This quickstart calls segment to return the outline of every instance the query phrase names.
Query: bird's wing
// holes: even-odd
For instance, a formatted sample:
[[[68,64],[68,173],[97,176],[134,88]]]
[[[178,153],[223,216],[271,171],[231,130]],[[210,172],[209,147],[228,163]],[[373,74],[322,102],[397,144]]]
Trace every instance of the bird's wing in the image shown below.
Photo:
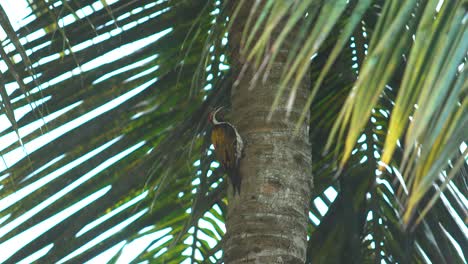
[[[211,137],[215,150],[215,154],[219,162],[221,162],[225,169],[229,170],[237,166],[236,162],[236,135],[234,130],[230,127],[226,124],[227,125],[219,125],[214,127],[212,131]]]

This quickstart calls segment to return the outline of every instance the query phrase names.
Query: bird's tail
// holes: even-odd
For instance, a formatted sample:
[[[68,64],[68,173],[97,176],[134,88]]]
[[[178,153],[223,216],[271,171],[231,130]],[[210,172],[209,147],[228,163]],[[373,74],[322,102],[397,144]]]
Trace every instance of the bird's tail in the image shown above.
[[[240,195],[241,182],[242,178],[241,177],[239,168],[235,168],[237,169],[232,170],[228,173],[233,187],[234,194],[235,196],[236,192]]]

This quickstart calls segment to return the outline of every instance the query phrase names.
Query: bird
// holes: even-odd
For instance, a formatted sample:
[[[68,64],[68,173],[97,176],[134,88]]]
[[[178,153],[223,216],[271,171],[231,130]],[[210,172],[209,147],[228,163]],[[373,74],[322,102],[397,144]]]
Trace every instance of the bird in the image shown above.
[[[225,121],[219,112],[224,108],[222,107],[218,107],[209,114],[209,122],[213,125],[211,135],[211,142],[214,147],[214,152],[217,160],[220,162],[223,169],[227,174],[233,187],[234,196],[237,192],[240,196],[241,179],[242,180],[239,169],[244,145],[242,138],[236,128],[230,123]]]

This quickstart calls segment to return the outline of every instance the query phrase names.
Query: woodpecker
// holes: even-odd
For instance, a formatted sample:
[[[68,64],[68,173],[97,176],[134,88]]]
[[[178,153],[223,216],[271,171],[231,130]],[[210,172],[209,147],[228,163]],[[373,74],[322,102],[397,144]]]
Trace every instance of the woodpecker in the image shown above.
[[[216,114],[224,107],[220,107],[210,113],[209,118],[210,123],[213,125],[211,136],[211,141],[215,149],[215,155],[218,161],[219,161],[229,177],[233,186],[234,194],[237,192],[240,196],[241,177],[239,169],[240,160],[242,156],[243,146],[243,142],[241,136],[233,125],[225,121],[219,116]]]

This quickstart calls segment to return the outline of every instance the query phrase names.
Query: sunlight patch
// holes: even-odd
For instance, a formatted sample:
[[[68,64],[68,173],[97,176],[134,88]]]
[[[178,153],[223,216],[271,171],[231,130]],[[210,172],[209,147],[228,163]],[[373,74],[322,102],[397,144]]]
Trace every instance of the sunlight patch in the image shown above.
[[[150,231],[154,229],[156,227],[153,225],[149,225],[151,226],[148,226],[142,229],[137,233],[139,234],[143,234]]]
[[[34,102],[31,103],[33,104],[28,104],[24,106],[14,109],[14,115],[16,120],[18,120],[25,116],[25,115],[29,113],[34,109],[51,99],[51,96],[47,96]],[[0,132],[2,132],[7,129],[10,128],[10,123],[5,114],[1,114],[3,115],[0,115]],[[0,149],[2,149],[7,146],[2,142]],[[3,138],[2,136],[0,139]]]
[[[151,80],[139,86],[118,97],[111,101],[92,110],[87,113],[82,115],[55,129],[25,144],[26,152],[30,154],[64,134],[105,113],[112,109],[113,109],[130,99],[149,87],[150,85],[154,83],[154,80]],[[15,150],[3,156],[11,155],[15,157],[22,157],[26,156],[24,155],[22,147]],[[11,166],[20,160],[16,158],[12,164],[8,164],[8,166]]]
[[[219,235],[222,235],[226,233],[225,223],[223,222],[219,219],[215,217],[212,213],[208,211],[208,212],[205,213],[204,217],[210,218],[213,222],[214,221],[221,230],[224,233]],[[215,206],[217,206],[216,204]],[[222,215],[221,213],[220,215]],[[217,233],[216,231],[215,233]],[[214,206],[213,207],[214,209]]]
[[[121,242],[106,250],[105,251],[86,262],[84,263],[87,264],[94,264],[109,263],[112,258],[118,253],[121,248],[125,245],[126,241],[121,241]]]
[[[458,227],[459,227],[463,234],[465,234],[465,238],[468,238],[468,228],[466,224],[462,218],[460,216],[455,210],[448,199],[447,199],[445,194],[443,193],[441,193],[440,198],[443,203],[449,212]]]
[[[0,218],[0,225],[8,219],[11,215],[12,214],[8,214]]]
[[[324,216],[328,210],[328,206],[325,204],[321,198],[317,198],[313,201],[315,205],[319,212],[320,212],[321,216]]]
[[[148,63],[152,61],[158,57],[158,55],[153,55],[149,57],[148,57],[137,62],[131,64],[119,69],[103,75],[99,78],[94,81],[93,82],[92,84],[94,85],[110,78],[121,73],[137,68],[143,66]]]
[[[39,129],[46,124],[74,108],[82,102],[78,102],[63,108],[55,112],[19,128],[18,132],[21,138],[23,138],[32,133],[36,130]],[[18,141],[16,132],[10,132],[0,138],[1,145],[0,150],[1,150],[7,147],[11,144]],[[10,157],[15,160],[19,159],[23,157],[23,154],[15,157]],[[4,155],[5,160],[9,159],[8,154]],[[0,171],[4,169],[0,167]],[[1,120],[2,115],[0,119]]]
[[[42,166],[36,170],[34,171],[22,180],[21,179],[21,183],[27,180],[41,172],[57,162],[62,159],[67,155],[63,154],[59,156],[46,163],[46,164]]]
[[[12,4],[7,1],[0,1],[0,3],[5,12],[8,16],[9,19],[12,26],[15,31],[19,29],[21,27],[25,25],[23,19],[32,13],[32,9],[29,6],[28,2],[25,0],[15,0],[15,4]],[[4,40],[4,38],[3,34],[0,34],[0,39]],[[36,16],[31,16],[34,17]]]
[[[201,229],[198,230],[197,237],[199,239],[201,239],[208,243],[209,247],[212,248],[217,245],[218,241],[222,240],[220,234],[216,231],[211,223],[201,218],[198,222],[200,228],[205,228],[208,230],[210,230],[215,234],[216,238],[214,238],[208,235]]]
[[[310,212],[309,213],[309,218],[317,227],[320,223],[320,220],[313,214]]]
[[[121,138],[117,138],[110,141],[90,152],[67,164],[51,173],[19,190],[0,200],[0,211],[2,211],[13,205],[33,192],[39,189],[60,176],[61,176],[73,168],[85,162],[109,147],[119,140]],[[30,214],[34,210],[32,209],[24,214],[24,215],[16,219],[17,220],[22,219],[23,216]],[[0,237],[2,236],[2,232],[0,230]],[[35,213],[28,217],[28,218],[33,216]],[[7,226],[0,229],[1,230]]]
[[[466,263],[466,259],[464,257],[463,251],[464,252],[461,248],[459,244],[453,237],[439,221],[439,227],[441,228],[448,238],[448,239],[452,244],[455,248],[459,256],[463,261],[463,263]],[[466,231],[464,231],[465,236],[466,238]],[[466,226],[465,227],[466,229]]]
[[[37,237],[46,232],[64,220],[104,195],[111,189],[111,185],[104,188],[88,196],[82,200],[76,203],[62,211],[34,226],[28,229],[6,241],[0,244],[0,252],[3,252],[0,256],[0,262],[6,260],[15,253],[26,245],[32,241]]]
[[[167,247],[166,247],[162,249],[157,253],[152,257],[156,258],[160,256],[164,253],[167,252]]]
[[[133,216],[129,218],[117,225],[104,232],[81,247],[71,253],[64,258],[57,262],[57,264],[60,264],[65,262],[77,256],[95,246],[106,239],[110,237],[116,233],[120,231],[145,214],[148,210],[147,208],[143,210],[142,210]]]
[[[335,200],[338,194],[336,190],[332,187],[331,186],[327,188],[324,192],[324,193],[328,199],[332,202]]]
[[[129,82],[137,79],[152,73],[159,69],[159,65],[156,65],[152,67],[137,74],[125,80],[124,83],[128,83]]]
[[[140,254],[155,240],[167,235],[167,233],[158,231],[151,234],[145,235],[136,239],[133,241],[125,245],[125,246],[120,257],[119,258],[116,263],[119,264],[125,264],[130,263]],[[163,231],[169,230],[170,232],[171,228],[167,228]]]
[[[84,72],[89,71],[105,64],[110,63],[122,58],[122,57],[130,55],[140,49],[156,41],[162,37],[166,35],[172,31],[172,28],[169,28],[162,31],[152,35],[131,43],[127,44],[108,52],[103,55],[96,58],[82,65],[81,68]]]
[[[140,201],[146,197],[148,193],[148,191],[146,191],[141,194],[137,196],[134,198],[108,213],[104,215],[92,222],[83,227],[74,237],[78,237],[82,235],[97,226],[106,221],[115,215],[121,212]]]
[[[145,141],[143,141],[124,151],[107,160],[69,185],[28,211],[8,224],[0,228],[0,237],[9,232],[16,227],[29,219],[33,216],[41,211],[53,203],[81,185],[82,184],[98,174],[103,170],[112,165],[132,152],[143,145]],[[21,199],[24,197],[17,197],[17,199]],[[89,195],[85,200],[89,198]]]
[[[16,264],[28,264],[33,263],[40,258],[47,254],[54,245],[53,243],[45,247],[30,255],[19,262]]]
[[[158,231],[158,237],[161,238],[150,247],[148,248],[147,252],[150,252],[155,249],[161,246],[165,243],[172,239],[173,237],[172,235],[168,235],[169,233],[172,229],[170,228],[165,228],[165,229]]]

